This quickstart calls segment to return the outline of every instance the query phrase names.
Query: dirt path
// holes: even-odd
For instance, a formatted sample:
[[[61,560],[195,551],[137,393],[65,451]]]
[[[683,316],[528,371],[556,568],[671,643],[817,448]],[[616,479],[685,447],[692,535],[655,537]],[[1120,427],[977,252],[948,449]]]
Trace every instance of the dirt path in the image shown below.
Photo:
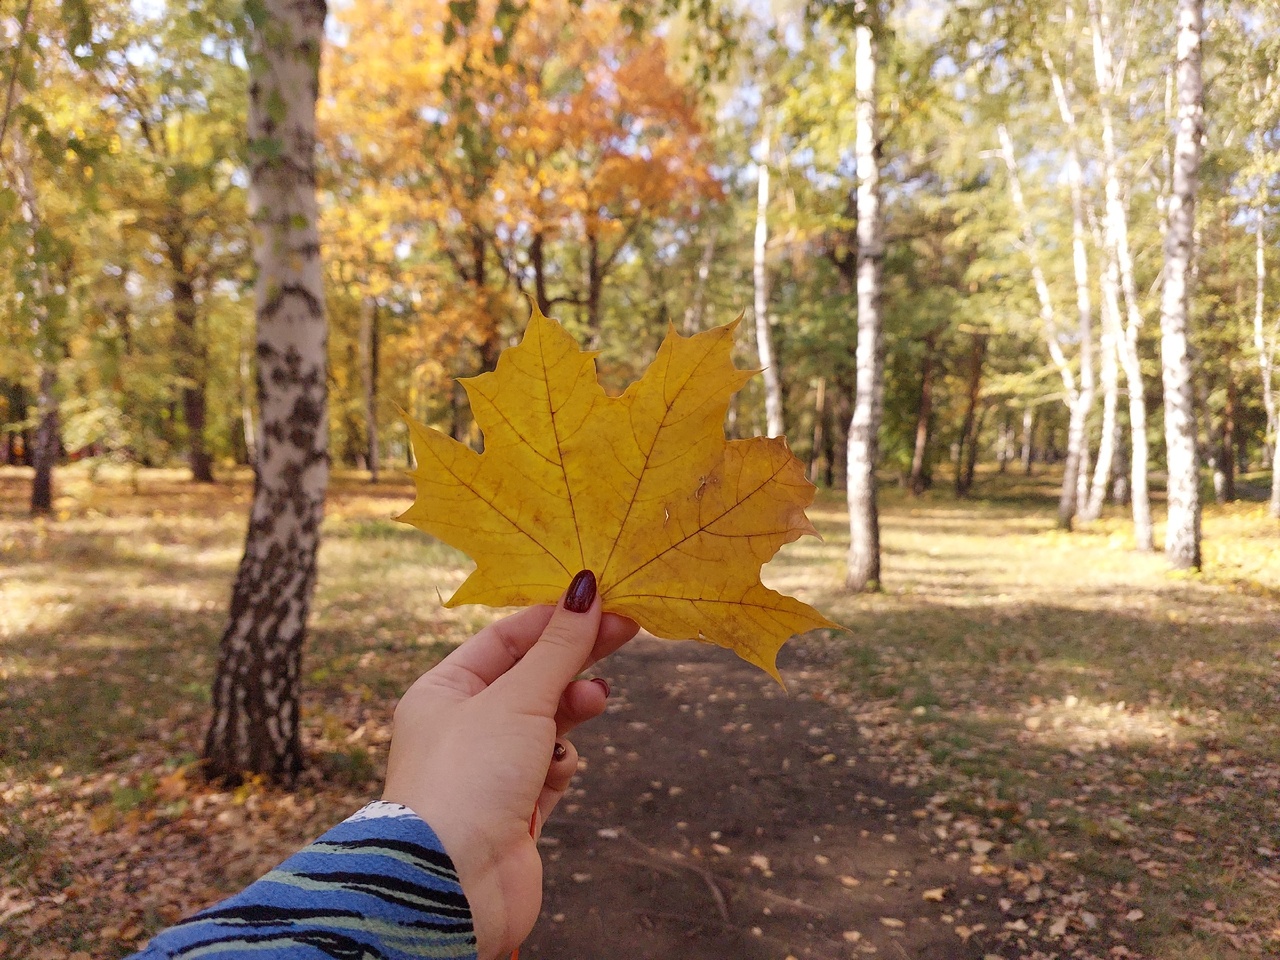
[[[851,719],[805,692],[809,654],[797,640],[780,661],[793,692],[786,694],[762,673],[714,647],[639,639],[601,666],[614,687],[608,714],[574,736],[586,766],[543,837],[547,892],[541,921],[521,953],[524,960],[714,960],[772,960],[877,956],[915,960],[983,958],[993,949],[982,932],[962,940],[954,927],[998,929],[1000,922],[988,888],[969,876],[967,860],[950,861],[929,840],[930,821],[916,816],[927,800],[888,784],[881,771],[864,758]]]

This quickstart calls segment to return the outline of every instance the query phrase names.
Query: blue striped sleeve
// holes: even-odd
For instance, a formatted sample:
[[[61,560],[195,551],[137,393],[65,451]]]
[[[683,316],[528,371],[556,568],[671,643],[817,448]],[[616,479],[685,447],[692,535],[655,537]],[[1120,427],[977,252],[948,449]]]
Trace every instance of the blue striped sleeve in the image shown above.
[[[470,911],[452,863],[431,828],[407,807],[380,801],[366,806],[236,895],[158,934],[133,960],[330,960],[334,958],[476,960],[476,947]]]

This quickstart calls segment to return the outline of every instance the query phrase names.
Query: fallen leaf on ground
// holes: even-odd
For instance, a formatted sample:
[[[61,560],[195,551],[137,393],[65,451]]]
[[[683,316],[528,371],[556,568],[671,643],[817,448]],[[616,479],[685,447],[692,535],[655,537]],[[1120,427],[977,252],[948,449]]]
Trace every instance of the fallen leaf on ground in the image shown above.
[[[447,603],[504,606],[555,603],[579,569],[595,571],[604,610],[629,616],[654,635],[670,639],[699,639],[726,647],[780,680],[775,664],[778,649],[794,634],[835,625],[805,603],[762,586],[759,569],[784,544],[816,531],[804,513],[816,491],[782,437],[727,441],[722,428],[731,396],[754,374],[734,367],[731,355],[736,322],[685,338],[671,327],[647,373],[618,397],[608,397],[596,378],[594,353],[581,350],[571,336],[535,308],[521,344],[503,352],[494,371],[462,381],[485,442],[483,454],[407,417],[417,466],[415,503],[399,518],[469,554],[478,566]]]

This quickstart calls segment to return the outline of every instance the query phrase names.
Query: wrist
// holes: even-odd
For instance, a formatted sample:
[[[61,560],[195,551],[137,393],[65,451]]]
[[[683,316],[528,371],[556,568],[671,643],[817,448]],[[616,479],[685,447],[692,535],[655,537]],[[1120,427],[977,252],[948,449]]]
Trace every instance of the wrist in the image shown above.
[[[477,960],[498,960],[507,956],[525,937],[535,922],[540,905],[540,896],[530,911],[527,905],[521,910],[520,891],[510,889],[509,878],[521,876],[519,872],[506,869],[498,850],[474,829],[465,815],[456,816],[424,799],[399,795],[390,783],[382,796],[384,801],[404,806],[424,822],[438,840],[440,847],[452,863],[460,886],[469,908],[477,947]],[[539,875],[538,888],[540,892],[541,864],[531,840],[527,843]],[[516,857],[527,855],[523,850]]]

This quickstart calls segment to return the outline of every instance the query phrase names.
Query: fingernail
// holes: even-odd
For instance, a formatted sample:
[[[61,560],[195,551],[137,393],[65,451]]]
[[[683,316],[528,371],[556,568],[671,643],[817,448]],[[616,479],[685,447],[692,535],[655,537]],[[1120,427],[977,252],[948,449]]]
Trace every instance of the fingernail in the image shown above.
[[[596,596],[597,586],[595,575],[589,570],[582,570],[574,576],[567,590],[564,603],[564,608],[573,613],[584,613],[589,609]]]
[[[608,698],[610,694],[611,690],[609,683],[603,678],[597,677],[595,678],[591,678],[591,682],[599,685],[603,689],[605,697]]]
[[[558,761],[563,760],[567,753],[567,747],[561,742],[557,741],[554,745],[553,752],[553,760]]]

